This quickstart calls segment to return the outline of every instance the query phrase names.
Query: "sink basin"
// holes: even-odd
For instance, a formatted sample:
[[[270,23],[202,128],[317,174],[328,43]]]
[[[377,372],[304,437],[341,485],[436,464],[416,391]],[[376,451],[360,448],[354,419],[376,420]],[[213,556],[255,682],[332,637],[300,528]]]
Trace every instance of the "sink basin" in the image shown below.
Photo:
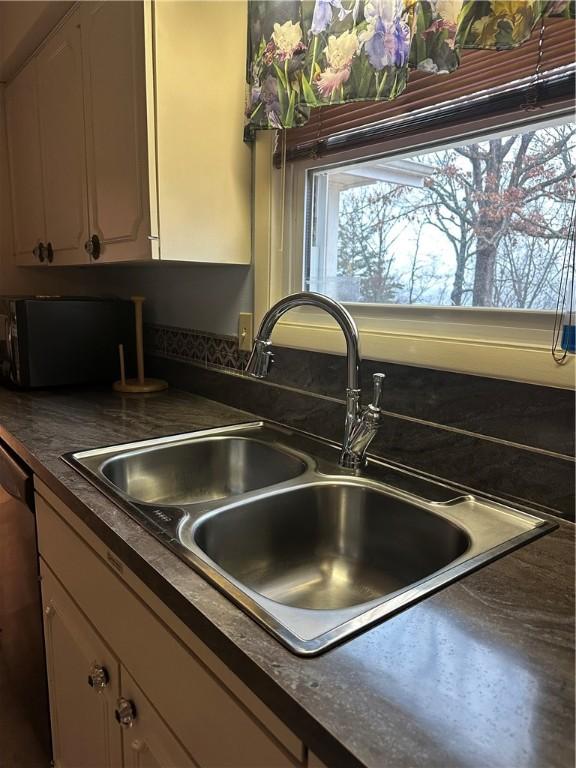
[[[198,523],[194,535],[197,546],[223,570],[250,589],[274,601],[295,607],[320,610],[341,609],[367,602],[397,591],[424,578],[453,562],[467,550],[470,540],[464,530],[446,519],[404,501],[365,487],[343,483],[307,486],[271,496],[206,517]]]
[[[224,505],[198,517],[182,518],[177,528],[177,541],[197,568],[294,651],[305,656],[318,653],[349,636],[415,602],[430,593],[551,528],[549,524],[530,515],[470,496],[454,495],[441,503],[418,499],[364,477],[328,477],[316,472],[288,485]]]
[[[315,477],[227,505],[196,518],[182,518],[176,531],[179,543],[194,564],[223,591],[297,653],[307,655],[318,653],[351,635],[417,601],[428,594],[554,527],[542,519],[470,496],[456,496],[439,503],[408,496],[363,477],[323,477],[317,472]]]
[[[477,568],[553,529],[556,525],[524,512],[460,492],[450,487],[371,459],[360,477],[337,466],[339,446],[264,422],[255,422],[68,454],[63,458],[111,498],[146,529],[294,652],[304,656],[320,653],[410,605]]]
[[[251,438],[222,436],[188,441],[130,451],[106,460],[99,469],[103,477],[124,494],[140,502],[156,505],[181,505],[222,499],[295,478],[303,473],[307,467],[305,462],[296,456]]]

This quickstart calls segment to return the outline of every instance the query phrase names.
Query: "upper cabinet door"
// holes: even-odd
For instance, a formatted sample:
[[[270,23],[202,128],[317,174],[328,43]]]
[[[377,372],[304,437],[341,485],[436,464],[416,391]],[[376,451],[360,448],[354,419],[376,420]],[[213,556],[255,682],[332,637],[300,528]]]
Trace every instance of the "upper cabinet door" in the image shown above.
[[[14,243],[14,252],[16,263],[20,265],[38,264],[40,255],[39,243],[46,240],[43,197],[40,135],[38,119],[37,73],[35,60],[32,60],[6,88],[6,107],[13,223]]]
[[[46,236],[53,249],[53,265],[86,263],[90,260],[84,246],[88,236],[88,219],[82,83],[81,37],[78,10],[67,21],[49,40],[37,57],[39,102]]]
[[[99,237],[100,249],[99,261],[145,260],[151,257],[151,235],[148,181],[148,156],[145,61],[144,4],[140,2],[87,2],[81,4],[84,93],[86,116],[86,138],[90,235]]]
[[[233,0],[179,2],[167,0],[155,3],[158,191],[161,259],[217,263],[248,264],[251,258],[251,150],[243,141],[247,3]]]

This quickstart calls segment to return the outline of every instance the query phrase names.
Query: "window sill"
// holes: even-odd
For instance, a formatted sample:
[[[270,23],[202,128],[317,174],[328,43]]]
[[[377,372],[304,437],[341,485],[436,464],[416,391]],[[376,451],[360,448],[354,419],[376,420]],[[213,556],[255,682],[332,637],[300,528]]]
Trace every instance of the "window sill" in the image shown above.
[[[576,372],[573,355],[568,357],[565,364],[559,365],[553,361],[548,343],[524,343],[512,340],[471,338],[465,336],[429,334],[412,330],[377,330],[370,328],[359,318],[361,353],[364,358],[395,363],[505,379],[541,385],[570,389],[574,388]],[[341,330],[334,325],[310,322],[310,317],[300,313],[300,319],[279,321],[274,331],[273,342],[279,345],[335,354],[345,354],[345,343]]]

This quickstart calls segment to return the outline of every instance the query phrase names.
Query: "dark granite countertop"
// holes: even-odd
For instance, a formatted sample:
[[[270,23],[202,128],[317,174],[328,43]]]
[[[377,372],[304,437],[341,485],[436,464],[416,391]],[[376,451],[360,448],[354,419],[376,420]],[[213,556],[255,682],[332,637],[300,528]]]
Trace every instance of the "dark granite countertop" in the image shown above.
[[[146,532],[59,458],[66,452],[245,421],[250,415],[199,397],[172,390],[142,399],[95,391],[18,393],[0,389],[0,437],[11,446],[31,467],[224,662],[255,691],[318,756],[330,765],[407,766],[474,766],[480,768],[566,767],[574,765],[574,548],[573,525],[560,521],[558,529],[485,567],[320,657],[305,659],[292,655],[228,600]]]

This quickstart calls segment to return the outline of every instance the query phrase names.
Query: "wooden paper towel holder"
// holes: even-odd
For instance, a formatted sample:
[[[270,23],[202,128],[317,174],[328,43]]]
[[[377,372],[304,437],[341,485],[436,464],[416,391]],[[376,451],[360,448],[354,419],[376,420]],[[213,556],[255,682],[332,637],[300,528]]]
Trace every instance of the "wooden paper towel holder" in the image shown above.
[[[165,380],[145,377],[144,368],[143,333],[143,324],[142,307],[145,297],[139,296],[134,296],[130,298],[134,304],[135,312],[136,349],[137,361],[137,378],[126,379],[125,370],[124,348],[122,344],[119,345],[120,373],[120,380],[113,383],[113,388],[116,392],[139,394],[158,392],[167,388],[168,384]]]

